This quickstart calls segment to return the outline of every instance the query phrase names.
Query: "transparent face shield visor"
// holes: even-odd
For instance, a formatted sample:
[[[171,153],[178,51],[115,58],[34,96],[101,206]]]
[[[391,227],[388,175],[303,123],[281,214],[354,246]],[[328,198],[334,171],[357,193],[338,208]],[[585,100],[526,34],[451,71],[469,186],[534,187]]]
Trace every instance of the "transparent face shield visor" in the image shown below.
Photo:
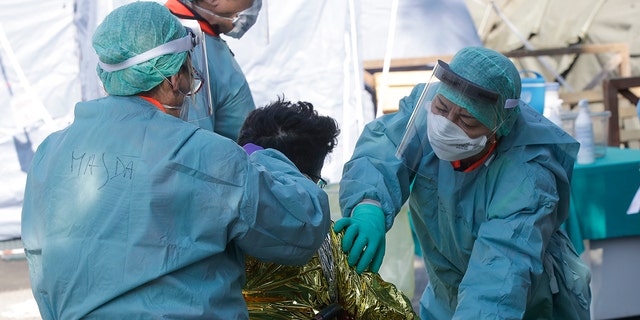
[[[201,29],[199,24],[196,20],[180,19],[180,21],[186,28],[192,32],[197,39],[196,43],[189,53],[190,55],[193,81],[190,94],[185,97],[184,102],[180,111],[180,118],[195,125],[200,126],[201,121],[211,122],[210,118],[213,113],[213,108],[211,95],[209,69],[208,64],[204,33]]]
[[[439,90],[443,85],[447,86],[450,93],[467,97],[469,101],[476,101],[484,105],[488,104],[495,105],[498,101],[500,97],[498,93],[490,90],[485,89],[454,73],[445,62],[439,60],[434,68],[430,79],[423,90],[408,122],[402,139],[396,150],[395,156],[400,160],[412,171],[418,172],[423,158],[427,154],[431,153],[432,149],[428,137],[427,119],[429,111],[431,113],[431,104]]]
[[[185,25],[187,33],[184,37],[170,41],[126,60],[117,64],[108,64],[98,61],[98,63],[103,70],[107,72],[112,72],[122,70],[137,64],[143,63],[150,60],[165,54],[173,54],[187,51],[191,61],[191,66],[187,66],[192,77],[192,81],[188,92],[180,92],[186,96],[182,106],[168,106],[172,109],[180,109],[180,118],[189,122],[197,122],[198,117],[206,117],[212,113],[212,107],[210,95],[208,71],[206,59],[206,54],[202,40],[205,37],[196,22],[195,27]]]

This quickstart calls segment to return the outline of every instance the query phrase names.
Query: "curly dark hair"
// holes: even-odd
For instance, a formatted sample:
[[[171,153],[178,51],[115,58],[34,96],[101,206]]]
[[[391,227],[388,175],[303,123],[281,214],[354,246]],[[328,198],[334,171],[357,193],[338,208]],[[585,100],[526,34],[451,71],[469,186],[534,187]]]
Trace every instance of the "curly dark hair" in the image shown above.
[[[301,172],[313,177],[320,177],[320,172],[323,166],[325,158],[337,146],[337,137],[340,132],[337,122],[332,117],[319,115],[311,103],[302,101],[295,103],[285,100],[283,96],[265,106],[252,111],[245,120],[239,133],[238,144],[242,146],[250,142],[265,148],[272,148],[280,151],[296,165]]]

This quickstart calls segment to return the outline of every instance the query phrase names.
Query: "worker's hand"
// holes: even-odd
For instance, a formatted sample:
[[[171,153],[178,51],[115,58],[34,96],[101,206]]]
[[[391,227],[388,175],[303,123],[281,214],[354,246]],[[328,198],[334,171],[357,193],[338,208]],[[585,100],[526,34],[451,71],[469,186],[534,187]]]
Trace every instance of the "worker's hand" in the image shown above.
[[[342,241],[342,250],[348,254],[348,262],[351,267],[357,264],[356,271],[359,275],[368,268],[373,272],[377,273],[382,263],[385,251],[385,217],[381,208],[372,204],[361,204],[356,206],[351,217],[339,219],[334,225],[334,231],[339,232],[346,228]]]

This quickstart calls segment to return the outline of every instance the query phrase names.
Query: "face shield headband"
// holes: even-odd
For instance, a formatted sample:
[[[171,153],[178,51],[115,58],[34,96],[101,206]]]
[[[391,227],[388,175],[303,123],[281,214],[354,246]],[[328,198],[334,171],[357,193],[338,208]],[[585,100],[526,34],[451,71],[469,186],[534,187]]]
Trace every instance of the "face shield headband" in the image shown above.
[[[460,94],[462,94],[474,100],[493,105],[498,102],[500,96],[497,92],[481,87],[460,76],[450,69],[449,65],[438,59],[438,62],[433,72],[433,76],[440,80],[443,83],[456,90]]]
[[[190,28],[186,28],[187,35],[181,38],[170,41],[119,63],[115,64],[108,64],[98,61],[99,66],[106,72],[112,72],[122,70],[137,64],[145,62],[157,57],[167,54],[173,54],[192,50],[196,46],[200,43],[200,39],[196,35]]]
[[[165,54],[173,54],[188,51],[191,62],[189,68],[191,75],[197,75],[200,81],[200,90],[193,90],[194,94],[187,94],[183,102],[182,106],[165,106],[165,108],[176,109],[180,109],[180,118],[186,121],[198,125],[199,121],[210,121],[209,118],[212,114],[212,108],[209,80],[208,65],[206,57],[206,49],[203,43],[204,39],[204,34],[196,20],[180,20],[187,32],[186,36],[166,43],[135,56],[117,64],[107,64],[99,61],[100,66],[105,72],[110,72],[122,70],[137,64],[145,62]]]
[[[429,142],[428,135],[427,120],[429,112],[431,112],[431,103],[441,88],[472,101],[482,102],[485,105],[494,105],[499,102],[500,96],[497,92],[485,89],[471,82],[452,71],[447,64],[439,60],[434,68],[430,79],[426,84],[417,102],[406,127],[405,133],[400,143],[397,148],[395,156],[404,163],[404,165],[413,171],[419,173],[420,163],[425,155],[432,153],[432,148]],[[511,108],[515,107],[519,104],[519,100],[515,99],[508,99],[503,108]]]

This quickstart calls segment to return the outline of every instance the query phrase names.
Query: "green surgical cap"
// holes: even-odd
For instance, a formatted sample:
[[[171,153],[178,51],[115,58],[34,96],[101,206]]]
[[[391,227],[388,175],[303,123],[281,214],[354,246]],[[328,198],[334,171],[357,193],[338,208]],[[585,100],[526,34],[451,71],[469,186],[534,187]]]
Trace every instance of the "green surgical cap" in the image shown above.
[[[166,7],[158,3],[140,1],[121,6],[111,12],[97,28],[93,36],[93,46],[101,62],[108,64],[117,64],[170,41],[184,37],[186,33],[186,29],[180,22]],[[132,95],[150,90],[158,85],[167,77],[176,74],[185,61],[187,52],[181,52],[173,54],[166,54],[118,71],[106,72],[99,65],[96,69],[107,93],[111,95]]]
[[[511,108],[505,108],[506,99],[519,99],[521,90],[520,76],[516,67],[507,57],[491,49],[480,47],[468,47],[462,49],[454,55],[449,65],[451,70],[463,78],[481,87],[499,93],[498,101],[495,105],[482,101],[478,101],[443,83],[440,87],[438,92],[457,105],[465,109],[488,128],[494,129],[499,126],[497,136],[504,136],[508,134],[513,126],[520,110],[518,106]]]

